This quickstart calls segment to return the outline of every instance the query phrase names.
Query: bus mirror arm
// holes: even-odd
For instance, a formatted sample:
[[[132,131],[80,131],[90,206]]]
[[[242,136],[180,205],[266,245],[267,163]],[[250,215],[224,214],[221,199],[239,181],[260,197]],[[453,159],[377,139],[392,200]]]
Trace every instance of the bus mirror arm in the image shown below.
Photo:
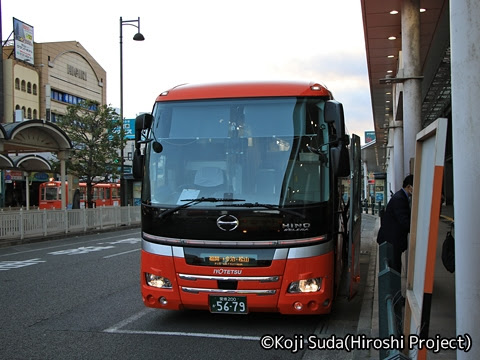
[[[328,159],[325,153],[323,152],[322,152],[321,148],[315,148],[308,145],[307,148],[309,151],[317,155],[319,155],[319,161],[320,159],[321,163],[326,164],[328,163]]]
[[[144,158],[144,154],[142,154],[140,149],[139,147],[135,149],[133,157],[132,166],[132,173],[134,178],[137,179],[142,179],[143,177]]]
[[[135,129],[135,147],[136,151],[138,149],[139,151],[141,144],[141,130],[139,130]]]

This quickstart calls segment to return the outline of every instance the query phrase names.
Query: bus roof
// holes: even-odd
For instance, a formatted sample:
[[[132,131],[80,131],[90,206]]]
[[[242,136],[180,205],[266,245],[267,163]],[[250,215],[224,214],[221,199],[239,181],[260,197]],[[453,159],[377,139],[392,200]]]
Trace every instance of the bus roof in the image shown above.
[[[201,84],[187,84],[179,85],[171,89],[160,94],[156,100],[161,101],[204,99],[238,98],[261,97],[305,96],[325,96],[333,100],[331,92],[323,85],[313,82],[271,82],[237,82],[223,83]]]

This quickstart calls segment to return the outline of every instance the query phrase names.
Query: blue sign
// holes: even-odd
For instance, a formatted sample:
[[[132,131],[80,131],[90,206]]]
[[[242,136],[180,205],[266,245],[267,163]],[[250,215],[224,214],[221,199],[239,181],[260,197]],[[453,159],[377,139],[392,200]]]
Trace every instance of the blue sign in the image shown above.
[[[124,119],[123,123],[124,139],[129,140],[134,140],[135,138],[135,119]],[[113,133],[119,133],[120,129],[117,127],[113,129]]]
[[[376,140],[376,135],[375,131],[365,131],[365,144],[367,144],[375,140]]]
[[[123,126],[124,131],[125,139],[130,140],[134,140],[135,138],[135,119],[124,119]]]
[[[33,174],[33,180],[38,181],[48,181],[48,180],[51,176],[48,174],[44,172],[37,172]]]

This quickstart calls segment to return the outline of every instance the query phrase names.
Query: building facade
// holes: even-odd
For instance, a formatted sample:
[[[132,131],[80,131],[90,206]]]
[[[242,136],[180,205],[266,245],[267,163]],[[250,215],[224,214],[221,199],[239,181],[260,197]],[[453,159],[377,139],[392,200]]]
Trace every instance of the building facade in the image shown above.
[[[14,60],[13,55],[13,46],[4,46],[3,51],[4,93],[5,118],[3,122],[7,123],[25,119],[40,119],[55,122],[57,117],[65,113],[68,105],[75,104],[84,100],[93,100],[102,105],[106,104],[106,72],[78,41],[68,41],[64,42],[34,43],[34,66],[22,61]]]
[[[75,41],[62,42],[34,43],[34,59],[33,64],[28,62],[15,59],[13,45],[3,46],[4,113],[1,123],[4,128],[10,128],[10,124],[26,120],[41,120],[54,123],[66,112],[69,105],[76,104],[85,100],[95,101],[101,105],[106,105],[106,72],[102,67],[79,42]],[[15,207],[27,205],[27,198],[32,206],[37,205],[39,184],[55,175],[45,167],[45,162],[34,164],[28,169],[23,166],[22,158],[30,156],[32,151],[44,153],[47,149],[34,149],[30,146],[26,146],[24,150],[15,149],[15,154],[6,159],[13,163],[0,169],[0,207],[9,206]],[[44,135],[41,130],[32,136],[40,138]],[[26,185],[27,181],[31,184],[28,191]],[[3,144],[2,148],[8,147]]]

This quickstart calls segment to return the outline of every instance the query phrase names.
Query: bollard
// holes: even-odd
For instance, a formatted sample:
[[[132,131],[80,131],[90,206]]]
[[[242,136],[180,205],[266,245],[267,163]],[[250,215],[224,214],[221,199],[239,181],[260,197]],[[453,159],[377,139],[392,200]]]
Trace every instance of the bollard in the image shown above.
[[[372,209],[372,215],[375,215],[375,204],[373,201],[371,205]]]

